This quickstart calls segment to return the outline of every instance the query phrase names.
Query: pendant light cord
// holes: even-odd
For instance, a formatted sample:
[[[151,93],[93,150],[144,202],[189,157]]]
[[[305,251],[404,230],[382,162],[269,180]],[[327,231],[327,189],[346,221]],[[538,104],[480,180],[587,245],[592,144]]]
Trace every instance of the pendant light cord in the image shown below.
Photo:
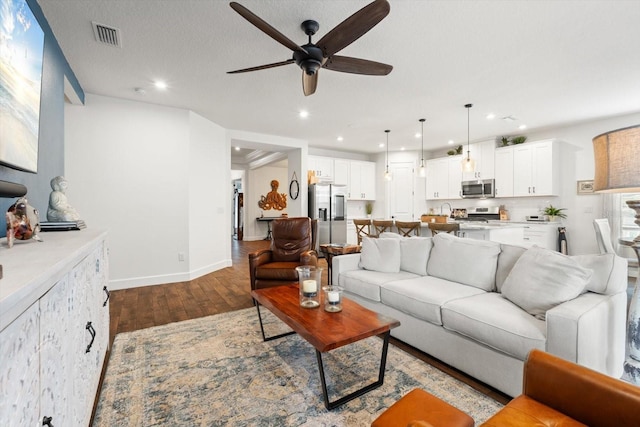
[[[465,107],[467,108],[468,114],[468,142],[467,161],[471,160],[470,159],[470,108],[474,105],[472,104],[466,104]]]
[[[388,159],[388,143],[390,130],[385,130],[387,136],[386,137],[386,172],[388,173],[389,168]]]
[[[418,120],[421,122],[421,167],[424,167],[424,123],[426,119],[422,118]]]

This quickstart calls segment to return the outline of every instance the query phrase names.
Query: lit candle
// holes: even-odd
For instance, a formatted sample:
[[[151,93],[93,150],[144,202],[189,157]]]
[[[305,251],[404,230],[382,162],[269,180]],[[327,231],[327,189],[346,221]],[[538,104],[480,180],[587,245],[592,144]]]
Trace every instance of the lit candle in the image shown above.
[[[317,291],[317,284],[316,280],[304,280],[302,285],[302,289],[303,293],[308,294],[316,293]]]
[[[338,303],[340,299],[340,297],[339,292],[335,291],[329,291],[328,293],[327,291],[328,301],[331,303]]]

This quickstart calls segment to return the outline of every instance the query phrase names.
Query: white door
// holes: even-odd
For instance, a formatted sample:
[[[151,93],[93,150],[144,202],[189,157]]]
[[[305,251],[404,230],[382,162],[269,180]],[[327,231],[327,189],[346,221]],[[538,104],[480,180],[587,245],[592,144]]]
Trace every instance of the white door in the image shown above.
[[[397,220],[404,221],[409,221],[413,220],[414,175],[414,162],[403,162],[401,163],[390,163],[390,169],[393,178],[389,185],[389,198],[390,216]]]

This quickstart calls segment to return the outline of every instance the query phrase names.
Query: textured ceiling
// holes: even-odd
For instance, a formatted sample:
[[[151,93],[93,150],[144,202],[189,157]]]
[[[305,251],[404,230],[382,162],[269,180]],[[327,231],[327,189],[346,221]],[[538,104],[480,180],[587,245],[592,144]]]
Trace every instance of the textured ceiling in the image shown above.
[[[516,128],[524,123],[532,130],[640,111],[640,1],[543,1],[432,1],[391,0],[390,16],[339,54],[391,64],[395,69],[385,77],[362,76],[321,70],[317,92],[308,98],[302,95],[301,71],[295,64],[251,73],[228,75],[226,71],[287,60],[292,53],[257,29],[230,8],[227,1],[175,0],[37,0],[85,92],[189,109],[227,128],[308,140],[311,147],[370,153],[384,150],[377,145],[385,140],[384,129],[391,129],[389,149],[420,149],[418,118],[425,117],[425,150],[447,147],[447,141],[467,142],[467,113],[463,104],[472,103],[470,134],[471,142],[499,135],[527,133]],[[368,0],[315,1],[305,0],[239,0],[239,2],[298,44],[307,43],[299,24],[308,18],[319,21],[320,29],[314,41],[366,4]],[[95,42],[91,21],[121,30],[122,49]],[[161,93],[151,86],[154,79],[165,79],[170,87]],[[309,110],[309,118],[302,120],[296,115],[301,110]],[[498,115],[493,121],[484,118],[489,112]],[[514,116],[515,121],[500,120],[505,116]],[[145,94],[136,93],[134,88],[144,88]]]

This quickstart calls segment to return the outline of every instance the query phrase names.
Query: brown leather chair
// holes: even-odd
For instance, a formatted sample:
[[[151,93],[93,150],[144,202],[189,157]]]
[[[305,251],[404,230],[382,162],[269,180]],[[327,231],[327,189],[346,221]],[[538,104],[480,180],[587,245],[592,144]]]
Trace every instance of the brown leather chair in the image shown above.
[[[270,248],[249,253],[250,282],[252,290],[261,288],[298,283],[298,277],[295,268],[301,265],[317,265],[316,239],[317,231],[317,220],[312,220],[307,217],[295,217],[293,218],[282,218],[273,220],[271,224],[272,236]]]
[[[399,234],[408,238],[413,232],[416,236],[420,236],[421,221],[412,221],[408,222],[400,221],[394,221]]]
[[[640,422],[640,387],[606,375],[539,350],[532,350],[529,354],[524,367],[523,392],[482,425],[481,427],[520,426],[587,426],[594,427],[625,426],[637,426]]]

